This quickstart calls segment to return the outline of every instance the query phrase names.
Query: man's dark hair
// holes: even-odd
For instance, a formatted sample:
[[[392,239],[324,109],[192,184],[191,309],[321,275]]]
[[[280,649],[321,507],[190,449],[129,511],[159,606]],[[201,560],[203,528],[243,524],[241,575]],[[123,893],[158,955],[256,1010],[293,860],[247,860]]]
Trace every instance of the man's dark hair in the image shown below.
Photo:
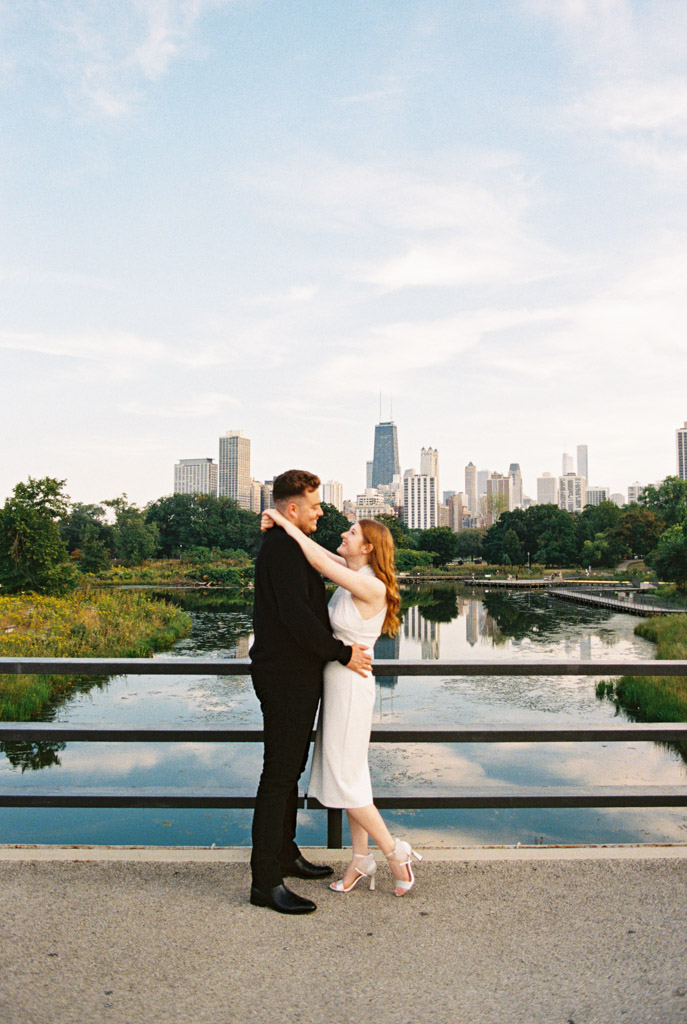
[[[320,478],[315,474],[302,470],[291,469],[282,473],[275,478],[273,484],[273,498],[275,502],[282,501],[302,496],[307,492],[316,490],[321,484]]]

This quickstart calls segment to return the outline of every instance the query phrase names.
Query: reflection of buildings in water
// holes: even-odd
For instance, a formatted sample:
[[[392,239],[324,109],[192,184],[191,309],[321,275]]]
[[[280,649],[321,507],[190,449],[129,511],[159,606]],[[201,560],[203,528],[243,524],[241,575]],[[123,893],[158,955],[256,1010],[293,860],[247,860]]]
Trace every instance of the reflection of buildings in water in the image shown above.
[[[251,637],[250,633],[245,635],[238,637],[234,645],[229,649],[228,656],[231,659],[247,659],[249,656]]]
[[[495,620],[492,617],[487,611],[486,606],[482,603],[480,603],[479,612],[479,635],[493,640],[495,634],[496,626]]]
[[[440,656],[439,652],[440,648],[439,624],[423,619],[418,606],[411,606],[406,612],[403,623],[403,630],[405,639],[419,640],[421,645],[421,656],[423,660],[437,660]]]
[[[580,640],[580,660],[585,661],[592,661],[592,634],[584,634]]]
[[[466,638],[468,643],[473,646],[478,642],[479,636],[479,610],[483,602],[476,600],[469,600],[466,618]]]
[[[384,635],[380,636],[374,645],[373,656],[374,659],[398,660],[400,652],[400,636],[398,633],[395,637],[391,637]],[[392,688],[396,686],[398,681],[398,676],[385,676],[383,677],[377,677],[376,682],[381,687],[388,688]]]

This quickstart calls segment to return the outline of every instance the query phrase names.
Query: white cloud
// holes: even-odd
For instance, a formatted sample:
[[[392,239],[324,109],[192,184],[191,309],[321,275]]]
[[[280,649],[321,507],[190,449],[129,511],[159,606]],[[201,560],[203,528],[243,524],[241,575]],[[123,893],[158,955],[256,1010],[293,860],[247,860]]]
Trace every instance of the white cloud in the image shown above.
[[[85,0],[62,0],[49,14],[46,23],[49,34],[46,65],[61,78],[70,97],[79,107],[85,103],[91,113],[113,119],[128,115],[146,83],[157,80],[167,72],[171,62],[190,46],[196,21],[210,8],[220,6],[224,0],[102,0],[97,5]]]
[[[170,419],[213,417],[224,411],[229,406],[236,406],[240,404],[238,399],[233,395],[222,393],[207,393],[198,395],[187,401],[178,402],[173,400],[167,404],[157,406],[143,401],[131,401],[122,404],[121,410],[124,414],[156,418]]]
[[[160,342],[152,339],[143,339],[135,335],[126,333],[110,333],[77,335],[67,334],[53,335],[42,333],[16,332],[0,331],[0,349],[10,349],[25,353],[32,352],[56,357],[95,361],[118,367],[126,367],[133,364],[161,362],[167,355],[166,347]]]

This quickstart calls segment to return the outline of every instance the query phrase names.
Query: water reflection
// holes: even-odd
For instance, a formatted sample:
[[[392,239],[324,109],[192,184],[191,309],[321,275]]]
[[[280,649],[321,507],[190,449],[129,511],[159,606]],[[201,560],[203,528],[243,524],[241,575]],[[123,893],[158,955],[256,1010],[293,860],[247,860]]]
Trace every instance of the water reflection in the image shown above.
[[[635,619],[605,610],[553,601],[543,593],[473,593],[450,587],[424,588],[404,594],[401,631],[395,639],[381,638],[375,646],[375,658],[439,660],[591,660],[652,658],[654,646],[634,635]],[[370,750],[373,782],[388,789],[524,784],[684,784],[686,770],[674,752],[653,744],[377,745]],[[6,744],[0,774],[4,788],[103,785],[206,787],[234,787],[254,791],[262,762],[259,744],[54,744]],[[514,677],[505,675],[496,677],[378,677],[375,722],[411,725],[502,722],[605,721],[617,713],[611,703],[595,699],[595,680],[584,677]],[[259,711],[248,676],[151,676],[119,677],[75,690],[70,698],[56,703],[45,717],[75,724],[230,724],[237,727],[260,725]],[[670,810],[553,810],[393,812],[392,819],[417,840],[438,843],[479,842],[586,842],[685,841],[684,813]],[[5,809],[0,819],[0,842],[93,842],[175,844],[249,843],[250,812],[54,811],[43,809]],[[251,637],[250,605],[222,595],[174,594],[173,599],[190,610],[193,632],[161,657],[247,658]],[[325,816],[311,811],[304,815],[303,843],[322,843]]]

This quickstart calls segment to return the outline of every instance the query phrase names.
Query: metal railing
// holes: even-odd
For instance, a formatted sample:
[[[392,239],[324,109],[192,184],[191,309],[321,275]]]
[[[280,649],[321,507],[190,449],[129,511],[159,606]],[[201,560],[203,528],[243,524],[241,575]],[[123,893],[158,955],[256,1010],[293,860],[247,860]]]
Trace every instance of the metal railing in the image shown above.
[[[429,790],[397,793],[376,789],[375,802],[378,807],[399,809],[630,807],[687,806],[687,786],[600,786],[454,787],[449,790],[434,786]],[[372,728],[371,743],[494,743],[609,742],[648,741],[687,744],[687,723],[622,723],[509,725],[489,724],[451,727],[439,726],[402,727],[378,724]],[[35,807],[253,808],[255,796],[227,788],[194,790],[158,787],[77,789],[69,787],[53,789],[23,787],[16,790],[0,790],[0,806]],[[636,662],[561,661],[475,662],[376,660],[372,669],[377,677],[487,676],[687,676],[687,661],[660,660]],[[262,743],[263,734],[260,728],[152,726],[64,725],[47,722],[0,722],[0,742],[153,742]],[[0,658],[0,674],[100,675],[247,675],[251,670],[249,660],[175,659],[106,659]],[[342,846],[342,810],[327,808],[327,842],[333,848]],[[298,805],[324,810],[319,802],[302,794]]]

